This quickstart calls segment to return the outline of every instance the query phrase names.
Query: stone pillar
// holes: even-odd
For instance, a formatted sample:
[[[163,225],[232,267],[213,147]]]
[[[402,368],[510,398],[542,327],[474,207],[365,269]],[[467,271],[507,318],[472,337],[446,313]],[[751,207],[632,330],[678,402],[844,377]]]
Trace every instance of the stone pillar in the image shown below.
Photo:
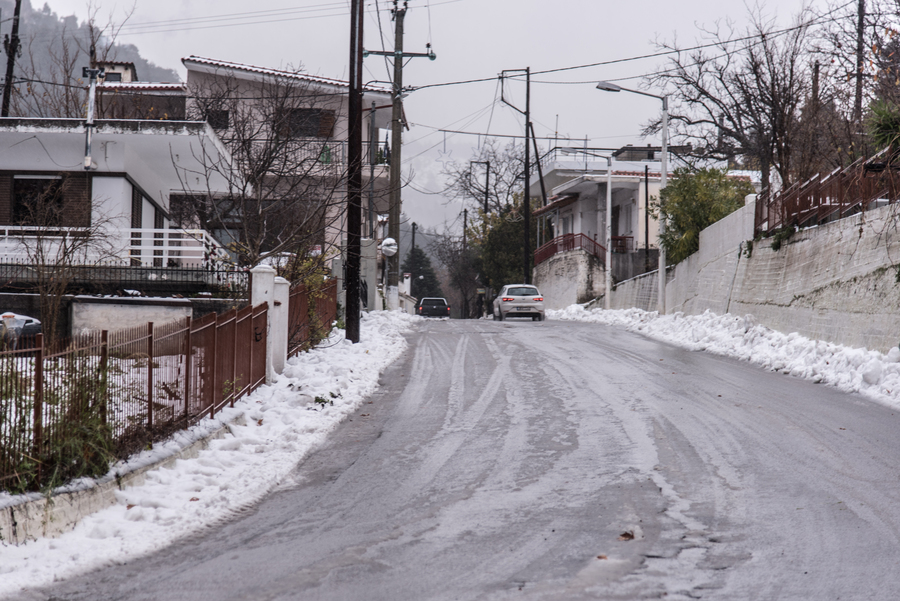
[[[259,265],[251,269],[252,285],[251,305],[255,307],[262,303],[266,303],[268,307],[267,330],[266,361],[266,383],[274,381],[275,373],[273,366],[273,315],[276,271],[273,267],[266,265]]]
[[[272,364],[273,369],[276,374],[282,374],[287,360],[289,336],[289,309],[290,283],[282,277],[274,277],[274,307],[270,309],[271,321],[270,334],[272,338],[272,351],[273,355]]]

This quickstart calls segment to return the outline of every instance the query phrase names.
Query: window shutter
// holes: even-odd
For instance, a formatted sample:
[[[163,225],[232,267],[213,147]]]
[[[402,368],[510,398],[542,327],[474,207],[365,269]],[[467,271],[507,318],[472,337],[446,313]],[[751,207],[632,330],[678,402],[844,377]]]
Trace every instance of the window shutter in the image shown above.
[[[131,229],[138,229],[142,227],[142,213],[143,199],[141,194],[137,188],[133,186],[132,199]]]
[[[321,110],[320,115],[319,128],[317,134],[317,138],[332,138],[334,127],[336,119],[334,111],[328,110]]]

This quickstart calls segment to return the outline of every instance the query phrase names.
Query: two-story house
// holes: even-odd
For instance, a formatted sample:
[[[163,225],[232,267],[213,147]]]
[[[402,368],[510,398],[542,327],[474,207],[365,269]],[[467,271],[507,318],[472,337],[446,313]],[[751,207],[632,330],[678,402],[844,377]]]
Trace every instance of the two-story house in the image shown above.
[[[84,255],[77,260],[82,263],[141,264],[155,266],[204,266],[228,258],[221,246],[202,229],[185,230],[172,226],[170,200],[198,170],[204,160],[230,162],[229,153],[206,122],[143,120],[98,120],[94,125],[89,157],[85,160],[87,128],[81,119],[0,118],[0,262],[34,262],[38,251],[45,261],[53,260],[66,237],[92,236],[92,243],[77,246]],[[227,193],[228,182],[223,177],[209,182],[219,193]]]
[[[608,219],[611,227],[613,261],[612,272],[614,281],[621,281],[658,268],[658,224],[650,205],[659,198],[661,175],[660,147],[634,147],[629,145],[615,151],[574,147],[553,149],[542,158],[541,163],[548,203],[533,211],[538,235],[538,247],[534,254],[534,281],[546,296],[549,307],[559,308],[598,297],[604,292],[606,252],[606,228]],[[533,199],[542,198],[540,182],[533,179],[528,194]],[[606,215],[607,180],[611,181],[612,214]],[[690,147],[669,148],[671,171],[672,158]],[[612,155],[610,178],[606,157]]]
[[[316,245],[327,251],[339,248],[346,234],[346,186],[349,83],[296,71],[274,69],[192,56],[182,60],[187,72],[188,115],[204,119],[217,131],[246,180],[245,189],[234,187],[230,198],[199,217],[197,224],[212,230],[226,244],[247,245],[255,236],[262,249],[291,248],[279,244],[293,236],[316,235]],[[378,214],[388,212],[388,149],[378,142],[381,130],[390,127],[391,95],[385,89],[366,87],[364,91],[363,164],[363,236],[374,230]]]

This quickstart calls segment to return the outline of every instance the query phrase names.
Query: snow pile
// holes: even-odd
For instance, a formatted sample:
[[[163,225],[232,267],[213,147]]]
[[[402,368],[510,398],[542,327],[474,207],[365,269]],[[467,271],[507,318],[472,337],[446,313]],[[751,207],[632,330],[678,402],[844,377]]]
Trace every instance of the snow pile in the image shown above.
[[[55,539],[42,539],[16,547],[5,543],[0,546],[0,596],[15,592],[24,586],[35,587],[91,569],[120,562],[154,550],[218,522],[261,499],[377,388],[380,372],[407,349],[402,333],[410,331],[421,318],[398,312],[374,312],[363,316],[359,345],[344,339],[344,331],[337,331],[317,348],[291,359],[283,374],[270,386],[261,387],[241,402],[170,441],[114,467],[113,471],[149,464],[173,453],[195,439],[242,415],[246,425],[231,425],[232,435],[215,441],[195,459],[177,460],[175,466],[148,471],[143,485],[116,492],[118,504],[85,518],[73,531]],[[79,482],[71,488],[84,488],[92,483]]]
[[[599,323],[618,326],[695,351],[706,351],[751,362],[771,370],[834,386],[844,391],[861,393],[875,400],[895,406],[900,405],[900,349],[894,348],[886,354],[861,348],[855,348],[809,339],[796,333],[785,334],[758,324],[752,315],[738,317],[728,314],[720,316],[708,311],[701,315],[688,316],[679,312],[671,315],[659,316],[657,312],[647,312],[639,309],[609,310],[596,309],[589,311],[577,304],[562,310],[546,312],[551,319]]]

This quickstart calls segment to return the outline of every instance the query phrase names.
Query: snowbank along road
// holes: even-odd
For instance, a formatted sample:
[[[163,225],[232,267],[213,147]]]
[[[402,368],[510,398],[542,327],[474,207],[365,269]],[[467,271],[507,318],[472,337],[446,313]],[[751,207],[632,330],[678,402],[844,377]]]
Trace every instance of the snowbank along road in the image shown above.
[[[889,407],[821,385],[771,372],[731,359],[681,349],[606,325],[562,322],[429,321],[409,336],[410,350],[382,374],[380,389],[331,435],[326,445],[302,462],[282,486],[234,520],[151,555],[38,590],[19,593],[18,599],[186,600],[191,599],[645,599],[890,599],[900,590],[900,444],[896,435],[900,417]]]

